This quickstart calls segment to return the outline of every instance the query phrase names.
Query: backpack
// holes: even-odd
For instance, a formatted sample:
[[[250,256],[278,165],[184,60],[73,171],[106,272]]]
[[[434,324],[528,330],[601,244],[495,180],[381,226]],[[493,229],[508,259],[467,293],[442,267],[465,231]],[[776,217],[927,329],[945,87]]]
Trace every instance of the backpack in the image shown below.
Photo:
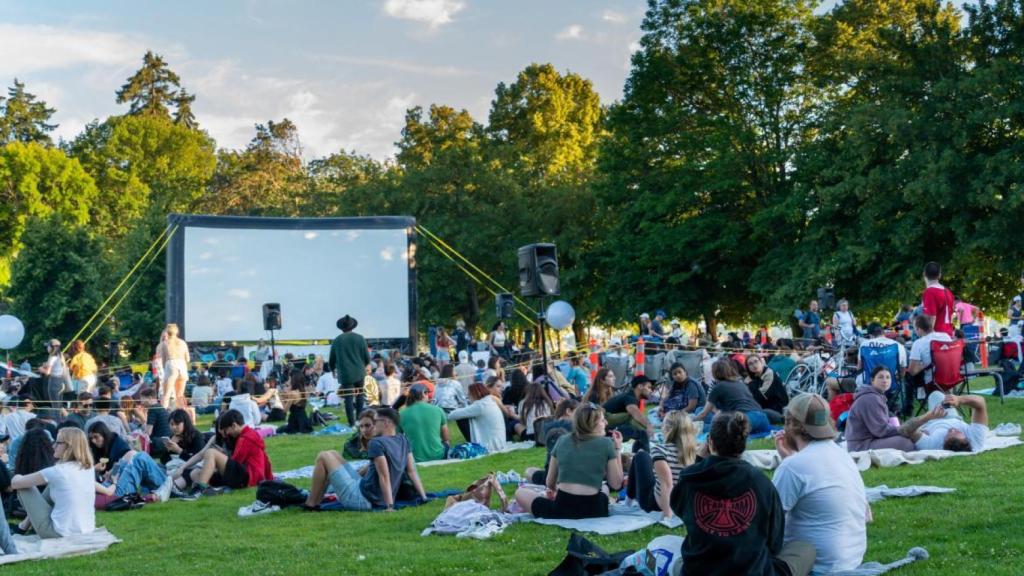
[[[265,480],[258,484],[256,495],[257,499],[268,504],[283,507],[292,506],[301,504],[306,501],[308,495],[306,491],[302,490],[297,487],[286,482],[274,480]]]
[[[134,493],[116,499],[108,503],[104,508],[105,511],[112,512],[133,510],[144,507],[144,501],[140,495],[136,493]]]

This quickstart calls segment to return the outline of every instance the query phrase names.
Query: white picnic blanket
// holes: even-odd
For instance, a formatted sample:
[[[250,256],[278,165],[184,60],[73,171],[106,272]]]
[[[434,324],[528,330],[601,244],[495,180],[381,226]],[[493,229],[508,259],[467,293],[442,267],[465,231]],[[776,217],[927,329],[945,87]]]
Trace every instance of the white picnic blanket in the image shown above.
[[[955,452],[943,450],[925,450],[908,452],[892,449],[881,449],[849,453],[860,471],[865,471],[873,466],[881,468],[898,466],[904,464],[918,464],[932,460],[939,460],[952,457],[969,456],[979,453],[1024,444],[1019,438],[998,436],[990,430],[986,438],[984,449],[979,452]],[[749,450],[743,453],[742,458],[753,466],[764,469],[773,470],[780,464],[781,459],[776,450]]]
[[[915,485],[896,488],[890,488],[885,484],[874,487],[866,488],[865,492],[869,503],[875,503],[890,497],[915,497],[930,494],[938,494],[955,492],[957,489],[932,486],[921,486]]]
[[[602,535],[608,535],[628,532],[639,530],[658,523],[670,528],[675,528],[681,525],[681,521],[675,515],[671,520],[662,521],[660,512],[646,512],[639,507],[616,503],[609,506],[610,516],[601,518],[590,518],[577,520],[537,518],[527,514],[521,515],[520,521],[557,526],[572,530],[583,532],[590,532]]]
[[[35,535],[27,536],[14,534],[13,539],[18,549],[18,554],[6,555],[0,555],[0,564],[6,564],[30,560],[48,559],[97,553],[102,551],[114,544],[122,541],[110,533],[104,528],[98,528],[89,534],[76,535],[59,538],[41,539]]]

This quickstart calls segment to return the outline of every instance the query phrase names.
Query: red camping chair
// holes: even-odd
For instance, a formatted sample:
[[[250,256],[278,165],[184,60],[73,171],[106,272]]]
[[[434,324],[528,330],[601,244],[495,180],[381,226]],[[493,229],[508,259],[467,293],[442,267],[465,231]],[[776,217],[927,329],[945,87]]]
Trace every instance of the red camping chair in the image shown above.
[[[938,390],[944,394],[962,395],[971,393],[969,382],[972,377],[991,376],[996,380],[1001,391],[1002,387],[1001,369],[995,368],[968,371],[964,363],[965,343],[961,338],[950,342],[930,341],[932,380],[925,388],[926,393]],[[927,395],[922,401],[918,413],[927,408]]]

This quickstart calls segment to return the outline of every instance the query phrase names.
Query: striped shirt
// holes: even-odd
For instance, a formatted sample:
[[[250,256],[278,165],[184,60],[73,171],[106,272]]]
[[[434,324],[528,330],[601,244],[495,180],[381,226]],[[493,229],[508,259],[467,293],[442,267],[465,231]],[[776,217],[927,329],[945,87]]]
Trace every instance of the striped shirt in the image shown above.
[[[652,461],[656,463],[660,460],[666,461],[670,468],[673,481],[678,478],[680,472],[685,466],[679,462],[677,447],[675,444],[667,444],[655,443],[651,445],[651,453]],[[656,498],[660,497],[661,493],[661,489],[660,480],[655,473],[655,486],[654,493]]]

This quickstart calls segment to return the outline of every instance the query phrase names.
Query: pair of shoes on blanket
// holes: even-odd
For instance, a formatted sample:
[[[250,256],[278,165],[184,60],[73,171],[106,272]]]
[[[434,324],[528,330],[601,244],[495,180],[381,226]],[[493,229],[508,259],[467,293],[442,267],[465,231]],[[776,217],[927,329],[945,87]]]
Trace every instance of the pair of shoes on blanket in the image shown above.
[[[1002,423],[995,427],[993,431],[996,436],[1007,437],[1018,437],[1021,435],[1022,429],[1020,424],[1012,423]]]

